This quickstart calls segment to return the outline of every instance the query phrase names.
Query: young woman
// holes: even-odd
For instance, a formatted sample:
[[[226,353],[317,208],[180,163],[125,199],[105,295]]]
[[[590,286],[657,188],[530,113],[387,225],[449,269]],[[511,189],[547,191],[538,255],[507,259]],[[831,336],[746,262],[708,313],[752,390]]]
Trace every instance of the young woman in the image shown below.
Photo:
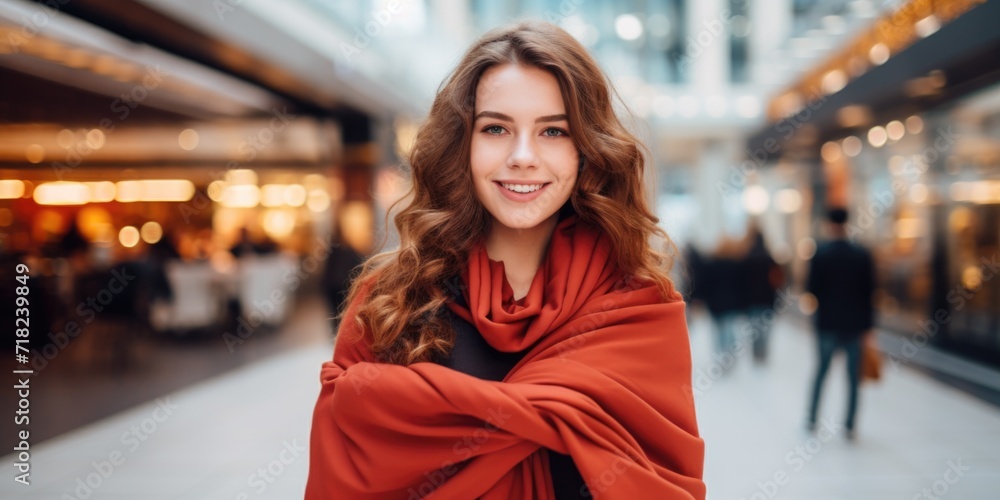
[[[690,383],[691,365],[683,302],[668,278],[669,256],[650,245],[654,236],[669,244],[644,198],[642,147],[614,114],[609,83],[591,56],[573,37],[549,23],[526,22],[488,33],[474,43],[438,93],[409,158],[412,175],[412,202],[395,217],[401,247],[367,260],[349,294],[332,361],[323,364],[321,393],[314,413],[306,498],[393,499],[550,499],[554,498],[703,499],[703,441],[699,438]]]

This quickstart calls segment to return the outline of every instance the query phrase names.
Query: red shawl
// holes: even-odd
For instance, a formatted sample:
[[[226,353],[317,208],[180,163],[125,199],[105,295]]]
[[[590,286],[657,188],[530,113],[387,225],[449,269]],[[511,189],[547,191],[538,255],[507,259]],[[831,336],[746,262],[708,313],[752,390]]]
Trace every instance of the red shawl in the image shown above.
[[[467,309],[450,302],[449,307],[473,325],[493,347],[506,352],[530,350],[501,383],[479,379],[430,362],[403,366],[377,363],[369,351],[370,337],[353,324],[357,301],[350,303],[337,339],[333,360],[322,365],[322,387],[313,417],[306,499],[419,499],[427,496],[443,499],[554,499],[546,450],[570,454],[594,497],[611,499],[704,499],[706,490],[702,478],[704,446],[698,432],[691,389],[691,359],[683,302],[677,293],[665,302],[654,285],[621,276],[614,264],[606,236],[572,216],[559,222],[550,242],[549,251],[525,298],[514,302],[502,263],[489,259],[483,246],[473,253],[463,276]]]

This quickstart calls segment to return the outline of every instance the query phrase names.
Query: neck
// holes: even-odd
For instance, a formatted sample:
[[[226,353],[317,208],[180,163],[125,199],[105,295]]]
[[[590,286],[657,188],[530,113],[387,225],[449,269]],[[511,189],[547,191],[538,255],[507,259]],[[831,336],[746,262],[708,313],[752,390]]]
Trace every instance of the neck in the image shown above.
[[[553,232],[558,222],[558,213],[532,228],[524,229],[512,229],[493,221],[485,243],[486,250],[490,259],[503,262],[507,280],[514,292],[514,299],[520,299],[526,295],[533,279],[542,263]]]

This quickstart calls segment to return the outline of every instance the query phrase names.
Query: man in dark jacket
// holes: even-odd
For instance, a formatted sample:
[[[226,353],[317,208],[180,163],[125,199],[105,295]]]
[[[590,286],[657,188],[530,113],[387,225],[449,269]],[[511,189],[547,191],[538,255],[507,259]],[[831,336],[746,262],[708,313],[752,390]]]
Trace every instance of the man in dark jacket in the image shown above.
[[[833,356],[839,348],[846,352],[849,383],[849,399],[845,426],[848,438],[853,439],[860,373],[861,345],[862,335],[872,327],[874,314],[872,302],[872,294],[874,290],[874,266],[870,251],[846,239],[845,224],[847,220],[847,210],[836,208],[828,213],[829,229],[832,240],[820,246],[811,262],[807,289],[817,300],[815,323],[818,340],[819,361],[812,393],[809,415],[809,429],[815,429],[818,408],[823,382]]]

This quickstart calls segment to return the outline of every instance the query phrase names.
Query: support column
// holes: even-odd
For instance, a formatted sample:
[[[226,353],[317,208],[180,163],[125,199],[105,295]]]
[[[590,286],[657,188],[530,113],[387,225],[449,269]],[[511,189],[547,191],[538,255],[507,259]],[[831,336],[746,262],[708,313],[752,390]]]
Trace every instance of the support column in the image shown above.
[[[691,85],[703,92],[707,90],[718,90],[729,83],[729,43],[732,14],[728,0],[699,0],[688,2],[688,32],[686,42],[686,59],[690,65]]]

